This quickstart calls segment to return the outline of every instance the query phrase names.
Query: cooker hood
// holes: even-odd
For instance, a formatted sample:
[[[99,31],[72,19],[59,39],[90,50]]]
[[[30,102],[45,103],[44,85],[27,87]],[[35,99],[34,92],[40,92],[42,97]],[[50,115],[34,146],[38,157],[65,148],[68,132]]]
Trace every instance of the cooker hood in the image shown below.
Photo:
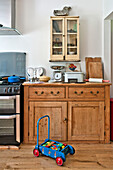
[[[16,17],[16,0],[0,0],[0,35],[20,35],[20,32],[15,28],[16,20],[15,21]]]

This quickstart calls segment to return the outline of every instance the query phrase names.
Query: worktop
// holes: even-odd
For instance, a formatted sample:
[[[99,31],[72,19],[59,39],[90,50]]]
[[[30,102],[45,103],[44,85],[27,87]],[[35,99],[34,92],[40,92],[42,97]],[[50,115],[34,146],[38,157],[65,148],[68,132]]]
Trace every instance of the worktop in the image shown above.
[[[23,83],[23,86],[44,86],[42,85],[47,86],[109,86],[112,84],[110,83],[96,83],[88,82],[74,83],[70,83],[60,82],[50,83],[46,82],[42,83],[38,82],[27,82]]]
[[[24,143],[36,143],[37,133],[37,120],[42,116],[48,114],[50,117],[50,138],[56,140],[61,141],[65,141],[84,143],[110,143],[110,87],[111,83],[88,83],[90,82],[84,83],[41,83],[43,84],[32,82],[33,83],[26,82],[28,83],[23,83],[24,89]],[[47,119],[45,119],[40,122],[39,137],[40,141],[41,141],[47,138]]]

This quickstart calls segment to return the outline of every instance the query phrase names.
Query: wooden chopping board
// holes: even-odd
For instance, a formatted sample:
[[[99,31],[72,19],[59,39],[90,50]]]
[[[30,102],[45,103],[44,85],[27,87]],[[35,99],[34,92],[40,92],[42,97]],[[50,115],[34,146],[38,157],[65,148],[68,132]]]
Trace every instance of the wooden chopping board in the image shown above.
[[[103,80],[103,74],[102,67],[102,63],[100,62],[89,62],[89,78],[102,78]]]
[[[94,57],[96,58],[89,57],[85,57],[86,69],[86,79],[90,78],[89,77],[89,62],[101,62],[101,57]]]

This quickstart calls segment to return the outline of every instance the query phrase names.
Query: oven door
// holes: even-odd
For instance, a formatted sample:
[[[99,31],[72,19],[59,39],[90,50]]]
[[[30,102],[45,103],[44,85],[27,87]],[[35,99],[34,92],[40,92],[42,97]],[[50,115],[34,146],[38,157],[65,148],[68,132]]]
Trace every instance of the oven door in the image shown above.
[[[20,142],[20,95],[16,95],[14,96],[0,96],[0,144],[7,145],[18,145]]]

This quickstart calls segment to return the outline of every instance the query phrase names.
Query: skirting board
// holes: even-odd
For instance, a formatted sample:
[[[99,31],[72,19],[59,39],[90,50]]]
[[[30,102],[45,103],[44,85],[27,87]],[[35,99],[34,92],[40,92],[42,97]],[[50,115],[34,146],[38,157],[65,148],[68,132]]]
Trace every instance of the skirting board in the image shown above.
[[[0,148],[0,150],[8,150],[6,149],[13,150],[19,150],[19,146],[8,145],[10,146],[1,145]]]

